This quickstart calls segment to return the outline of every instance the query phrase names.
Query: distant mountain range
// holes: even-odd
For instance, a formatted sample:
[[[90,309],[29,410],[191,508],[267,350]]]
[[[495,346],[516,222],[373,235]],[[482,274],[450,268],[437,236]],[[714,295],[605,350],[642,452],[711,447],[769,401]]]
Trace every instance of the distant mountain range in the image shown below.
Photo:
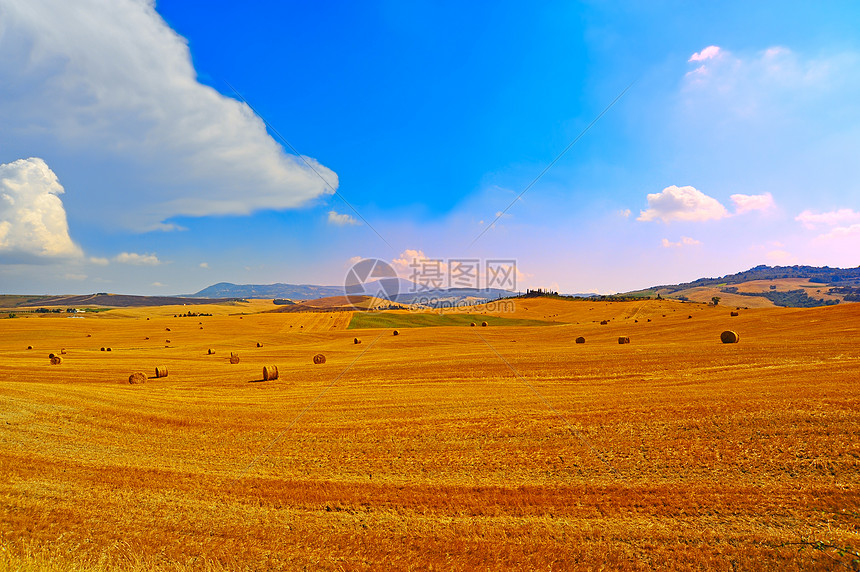
[[[651,297],[660,296],[684,301],[707,302],[719,297],[728,305],[762,307],[778,306],[787,307],[812,307],[834,305],[843,302],[860,302],[860,268],[841,268],[802,266],[774,266],[760,265],[746,271],[715,278],[702,278],[686,283],[656,286],[646,289],[620,294],[627,297]]]
[[[403,279],[392,282],[393,278],[366,283],[361,292],[349,292],[350,295],[364,295],[390,298],[396,293],[393,301],[403,304],[417,303],[431,307],[445,304],[486,301],[511,296],[513,292],[496,288],[482,289],[469,288],[423,289],[419,284]],[[223,282],[208,287],[189,296],[195,298],[222,298],[311,300],[329,297],[344,296],[346,292],[343,286],[300,285],[280,283],[265,285],[240,285]]]
[[[860,268],[841,268],[802,266],[772,266],[760,265],[746,271],[715,278],[702,278],[686,283],[659,286],[632,292],[622,293],[615,296],[637,297],[662,295],[683,300],[698,288],[706,302],[712,294],[721,295],[754,296],[767,298],[777,305],[799,307],[835,303],[839,301],[860,302]],[[244,285],[222,282],[208,287],[194,294],[175,297],[162,296],[156,297],[100,293],[80,296],[44,296],[0,295],[0,306],[7,308],[45,306],[66,307],[100,306],[111,307],[219,303],[250,299],[275,299],[278,305],[288,305],[293,302],[343,296],[347,294],[343,286],[299,285],[292,284]],[[517,295],[510,291],[499,289],[456,288],[424,290],[416,283],[402,279],[385,279],[365,284],[362,292],[349,291],[349,295],[360,295],[390,299],[391,289],[398,292],[393,301],[399,304],[439,307],[474,304]],[[810,284],[798,286],[772,286],[764,291],[751,291],[732,286],[754,281],[782,279],[806,279]],[[706,295],[701,292],[701,288],[714,290]],[[582,294],[578,296],[602,298],[592,294]]]
[[[701,278],[691,282],[672,285],[655,286],[650,289],[657,290],[667,289],[671,292],[697,287],[736,284],[757,280],[767,280],[797,278],[806,279],[814,283],[829,284],[835,286],[855,286],[860,285],[860,266],[853,268],[839,268],[804,266],[775,266],[759,265],[749,270],[716,278]]]
[[[188,296],[194,298],[222,298],[265,299],[284,298],[294,300],[305,300],[344,295],[344,288],[340,286],[301,285],[280,283],[265,285],[240,285],[224,282],[209,286],[194,294]]]

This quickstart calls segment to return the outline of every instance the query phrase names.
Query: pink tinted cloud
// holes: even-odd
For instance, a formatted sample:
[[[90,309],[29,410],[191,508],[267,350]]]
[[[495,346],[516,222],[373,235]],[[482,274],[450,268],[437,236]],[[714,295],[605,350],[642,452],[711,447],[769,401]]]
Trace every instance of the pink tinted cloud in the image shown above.
[[[816,213],[808,209],[800,213],[794,220],[802,223],[806,228],[811,229],[818,225],[835,226],[840,224],[860,222],[860,213],[848,208],[838,209],[838,210],[820,213]]]
[[[735,194],[730,196],[731,201],[735,204],[736,210],[736,214],[740,214],[755,210],[762,211],[773,208],[776,205],[770,192],[759,195],[755,195]]]
[[[672,242],[667,239],[666,238],[662,239],[662,247],[667,248],[679,247],[686,246],[692,246],[699,245],[702,243],[694,238],[683,236],[679,242]]]
[[[712,45],[705,48],[699,52],[695,53],[689,58],[688,62],[699,62],[704,61],[718,57],[720,53],[721,49],[717,46]]]

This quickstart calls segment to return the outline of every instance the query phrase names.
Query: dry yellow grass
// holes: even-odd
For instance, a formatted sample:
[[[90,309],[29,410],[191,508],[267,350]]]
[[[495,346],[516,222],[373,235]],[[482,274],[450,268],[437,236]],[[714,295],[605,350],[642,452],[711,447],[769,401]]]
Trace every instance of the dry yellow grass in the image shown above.
[[[664,302],[600,303],[519,299],[515,312],[498,315],[569,323],[549,327],[415,328],[396,338],[389,329],[364,330],[357,346],[344,313],[228,315],[236,308],[211,307],[212,318],[173,318],[174,308],[120,310],[79,320],[44,315],[0,321],[0,570],[450,569],[454,570],[697,569],[830,570],[840,556],[834,550],[799,550],[799,542],[820,540],[836,546],[860,546],[860,443],[857,372],[860,365],[860,304],[811,309],[756,309],[731,318],[728,309]],[[129,371],[168,366],[171,382],[128,385]],[[43,348],[68,348],[62,367],[51,367],[41,352],[27,351],[23,339]],[[280,364],[280,381],[257,384],[263,365]],[[729,327],[741,334],[740,344],[720,344],[720,333]],[[314,366],[309,357],[320,351],[328,357],[325,367]],[[242,347],[242,363],[230,366],[226,356]],[[160,344],[165,327],[171,327],[171,348]],[[635,344],[618,345],[620,335],[635,337]],[[572,343],[581,334],[588,344]]]
[[[730,285],[740,292],[759,293],[775,290],[781,292],[802,289],[813,299],[835,300],[842,301],[844,296],[827,294],[830,285],[811,282],[807,279],[795,278],[788,279],[756,280]],[[692,288],[671,292],[667,289],[658,290],[662,295],[672,297],[685,296],[693,302],[709,303],[714,295],[721,298],[720,304],[724,306],[759,308],[769,308],[777,306],[767,298],[756,296],[746,296],[738,294],[723,292],[720,286],[705,286]]]

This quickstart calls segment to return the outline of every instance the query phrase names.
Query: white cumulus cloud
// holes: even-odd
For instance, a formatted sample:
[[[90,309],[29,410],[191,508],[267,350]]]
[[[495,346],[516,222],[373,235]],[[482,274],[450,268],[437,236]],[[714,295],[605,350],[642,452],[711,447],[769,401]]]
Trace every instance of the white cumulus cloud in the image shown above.
[[[348,214],[340,214],[333,210],[328,212],[328,223],[337,226],[358,225],[361,223],[352,216]]]
[[[25,263],[68,257],[80,258],[84,253],[72,240],[69,234],[66,212],[60,196],[64,191],[55,174],[41,158],[28,158],[0,165],[0,258]]]
[[[665,188],[661,193],[647,194],[649,208],[640,212],[639,221],[648,221],[661,220],[666,223],[673,221],[703,221],[720,219],[729,216],[728,212],[720,202],[691,186],[680,187],[673,185]]]
[[[177,230],[170,217],[245,214],[264,209],[284,209],[298,206],[331,191],[302,159],[287,154],[267,132],[264,122],[245,104],[197,81],[188,45],[156,12],[153,0],[77,0],[68,3],[51,0],[0,0],[0,84],[3,88],[3,104],[0,108],[0,150],[23,157],[24,149],[46,148],[66,166],[63,175],[66,186],[74,184],[81,207],[73,211],[88,222],[140,230]],[[335,189],[339,181],[336,174],[313,159],[305,158]]]
[[[161,261],[157,258],[156,254],[140,254],[136,253],[122,252],[115,257],[114,261],[122,264],[141,265],[148,265],[153,266],[161,264]]]
[[[736,210],[736,214],[741,214],[752,211],[765,211],[774,207],[775,203],[771,193],[766,193],[759,195],[734,194],[730,196],[731,201],[735,204]]]

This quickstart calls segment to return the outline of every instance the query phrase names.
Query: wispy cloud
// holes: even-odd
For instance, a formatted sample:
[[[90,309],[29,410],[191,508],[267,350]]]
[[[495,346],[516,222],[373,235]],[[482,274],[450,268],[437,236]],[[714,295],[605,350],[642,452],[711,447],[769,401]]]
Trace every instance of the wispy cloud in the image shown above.
[[[123,252],[114,258],[114,261],[122,264],[141,265],[148,265],[153,266],[161,264],[161,261],[157,258],[156,254],[143,254]]]
[[[785,250],[779,249],[768,251],[767,256],[768,261],[780,265],[797,264],[797,257]]]
[[[715,58],[719,56],[722,48],[712,45],[707,47],[702,50],[691,55],[688,62],[700,62]]]
[[[356,219],[352,216],[348,214],[340,214],[333,210],[328,212],[328,223],[332,225],[339,226],[343,226],[360,225],[361,223]]]
[[[736,214],[741,214],[752,211],[766,211],[775,207],[775,203],[771,193],[763,193],[765,194],[756,195],[734,194],[730,196],[731,201],[735,204]]]
[[[799,222],[808,229],[813,229],[817,226],[833,226],[857,222],[860,222],[860,213],[849,208],[843,208],[836,210],[817,213],[810,210],[805,210],[795,217],[795,220]]]
[[[681,237],[681,240],[677,242],[672,242],[667,239],[666,238],[662,239],[662,248],[678,248],[686,246],[690,246],[701,245],[701,241],[688,237]]]
[[[852,238],[860,238],[860,223],[847,226],[841,226],[833,228],[832,230],[817,237],[818,240],[835,240]]]
[[[850,208],[843,208],[825,212],[814,212],[810,210],[805,210],[795,217],[796,221],[800,222],[806,229],[811,230],[819,229],[820,234],[813,240],[817,243],[827,243],[833,246],[841,246],[845,248],[860,248],[860,213]]]
[[[860,82],[856,80],[860,66],[860,55],[852,52],[833,53],[816,56],[797,53],[786,47],[774,46],[752,53],[734,53],[713,45],[691,56],[688,61],[697,66],[686,74],[685,89],[689,105],[710,117],[719,117],[723,129],[734,115],[743,119],[769,117],[784,124],[787,117],[795,117],[799,113],[809,116],[821,115],[822,108],[831,109],[835,102],[847,110],[851,109],[842,102],[854,101]]]

